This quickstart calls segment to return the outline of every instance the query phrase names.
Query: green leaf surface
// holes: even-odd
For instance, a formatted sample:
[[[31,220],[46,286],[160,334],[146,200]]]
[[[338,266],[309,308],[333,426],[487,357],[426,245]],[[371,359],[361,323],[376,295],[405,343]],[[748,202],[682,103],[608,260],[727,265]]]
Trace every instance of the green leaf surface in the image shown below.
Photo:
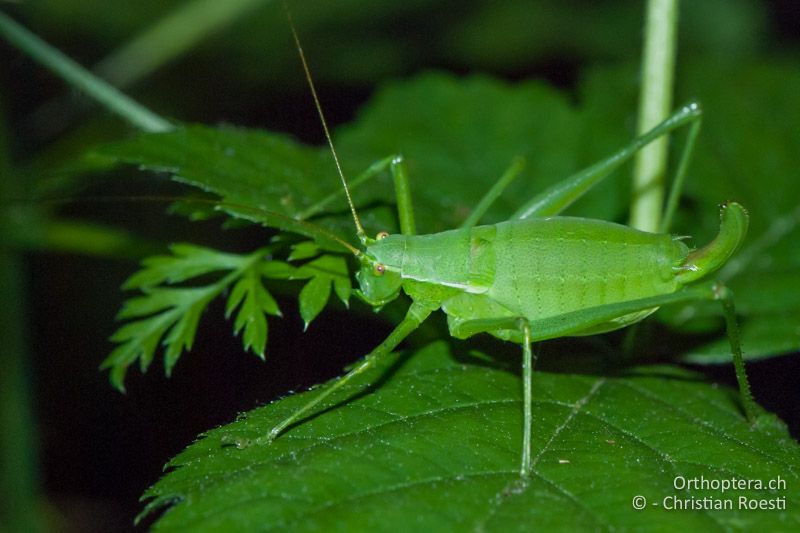
[[[299,293],[299,310],[305,324],[305,329],[315,319],[328,302],[332,286],[336,294],[346,306],[351,292],[351,283],[346,262],[341,256],[324,255],[307,263],[296,270],[292,275],[293,279],[311,279]]]
[[[299,310],[306,329],[313,319],[317,317],[327,303],[331,292],[331,280],[324,276],[315,276],[302,288],[299,294]]]
[[[259,269],[263,277],[274,279],[291,279],[294,275],[296,271],[296,268],[286,262],[280,261],[268,261],[261,264]]]
[[[744,246],[718,275],[735,293],[738,312],[743,316],[743,343],[747,357],[761,357],[800,350],[800,187],[796,178],[800,138],[796,133],[800,120],[800,110],[796,104],[800,88],[800,75],[795,64],[776,62],[739,65],[735,74],[719,66],[697,62],[687,65],[684,92],[697,94],[703,99],[707,118],[703,124],[702,147],[692,168],[695,174],[687,185],[687,193],[698,202],[698,210],[711,211],[711,203],[735,198],[748,208],[750,215],[750,231]],[[702,352],[718,360],[728,351],[718,343],[712,343],[691,353],[697,361]],[[701,306],[692,306],[683,313],[701,315],[705,312]],[[774,114],[776,107],[782,110],[779,117]]]
[[[741,328],[741,335],[746,341],[746,355],[749,360],[763,359],[779,354],[791,354],[797,351],[800,340],[800,311],[789,311],[780,313],[759,315],[748,317]],[[693,363],[729,364],[731,362],[730,349],[727,338],[724,337],[693,349],[682,356],[682,360]]]
[[[234,324],[234,333],[237,334],[244,329],[243,342],[245,350],[250,350],[263,359],[266,346],[268,329],[266,315],[281,316],[277,303],[268,291],[264,288],[260,278],[260,274],[256,268],[249,268],[239,281],[234,285],[228,300],[226,310],[226,316],[230,316],[236,307],[241,305]]]
[[[582,131],[584,124],[581,110],[571,105],[565,95],[538,81],[511,84],[483,76],[460,78],[445,73],[428,73],[409,81],[388,84],[362,110],[356,123],[344,129],[339,137],[340,151],[357,161],[374,161],[377,154],[401,154],[408,164],[417,224],[420,233],[429,233],[454,228],[463,221],[486,192],[512,164],[515,158],[522,157],[527,162],[523,172],[506,190],[480,222],[484,223],[502,221],[520,206],[520,200],[567,176],[579,168]]]
[[[137,164],[151,170],[169,172],[176,180],[218,195],[224,200],[217,208],[236,217],[314,238],[320,246],[339,251],[346,251],[339,239],[352,239],[352,230],[339,238],[319,227],[324,221],[312,226],[303,222],[303,213],[332,194],[340,195],[340,185],[329,151],[304,146],[284,136],[268,132],[229,127],[214,128],[193,124],[159,135],[139,135],[130,140],[103,146],[98,153],[117,161]]]
[[[143,268],[128,279],[123,288],[128,289],[146,289],[163,283],[174,284],[215,271],[235,269],[241,262],[241,257],[234,254],[229,254],[207,248],[185,243],[170,245],[171,255],[149,257],[142,262]]]
[[[271,444],[252,444],[242,449],[220,445],[233,437],[244,441],[256,439],[322,389],[296,395],[252,411],[231,424],[211,431],[169,463],[173,470],[147,492],[150,510],[166,505],[170,506],[153,528],[157,531],[219,531],[232,530],[277,531],[360,530],[395,531],[483,530],[488,531],[528,530],[532,525],[551,530],[749,530],[787,531],[800,527],[800,513],[791,505],[800,499],[799,449],[782,424],[766,414],[755,427],[744,420],[732,389],[712,387],[691,373],[668,366],[630,371],[618,377],[606,377],[536,373],[534,383],[533,476],[523,483],[518,475],[521,440],[521,385],[517,375],[493,364],[490,357],[463,354],[440,342],[414,353],[391,358],[330,398],[317,413],[290,429]],[[721,490],[675,486],[677,480],[704,479],[785,480],[785,488]],[[665,498],[732,500],[733,510],[665,511]],[[755,511],[738,509],[739,497],[765,499],[785,498],[787,510]],[[632,508],[632,499],[639,494],[650,502],[642,512]],[[381,377],[385,378],[379,387],[363,395],[365,385]]]
[[[734,392],[709,386],[695,375],[668,367],[633,370],[616,377],[537,374],[535,389],[534,477],[522,484],[517,477],[521,421],[519,380],[490,357],[473,358],[442,343],[388,362],[329,399],[328,410],[292,428],[273,444],[236,449],[221,446],[232,434],[241,442],[258,438],[319,390],[289,398],[253,412],[195,443],[171,463],[176,468],[149,492],[152,508],[175,502],[155,528],[192,530],[341,529],[513,529],[671,530],[798,530],[798,449],[781,424],[766,416],[753,428],[742,419]],[[280,313],[262,279],[307,280],[300,292],[300,313],[307,326],[329,302],[331,289],[346,304],[353,287],[344,259],[321,251],[347,252],[354,233],[327,148],[308,148],[285,136],[256,130],[188,125],[165,135],[144,135],[100,149],[86,168],[97,168],[112,160],[172,174],[175,179],[219,196],[221,212],[313,239],[296,244],[285,261],[309,261],[299,266],[265,258],[264,250],[240,256],[184,244],[173,247],[171,255],[151,258],[127,284],[144,292],[128,301],[119,317],[131,320],[111,338],[120,344],[104,363],[119,388],[129,364],[149,367],[161,343],[167,374],[192,345],[203,311],[213,298],[229,291],[226,310],[245,347],[263,357],[268,335],[267,315]],[[631,137],[639,82],[631,69],[601,69],[582,79],[582,94],[566,94],[538,82],[511,84],[487,78],[430,74],[384,87],[353,123],[335,134],[348,177],[394,154],[403,155],[409,167],[420,229],[429,233],[455,227],[517,156],[526,158],[528,168],[484,217],[484,222],[502,221],[526,198],[625,144]],[[699,97],[708,113],[675,232],[695,237],[691,244],[704,245],[717,229],[716,203],[734,198],[751,211],[751,239],[719,275],[736,293],[747,357],[766,357],[800,348],[800,212],[796,180],[800,86],[796,64],[748,64],[747,53],[758,48],[764,10],[746,0],[711,0],[690,8],[682,51],[718,50],[713,60],[682,61],[678,102]],[[348,1],[297,6],[299,26],[324,37],[326,24],[335,24],[337,39],[323,41],[326,54],[313,70],[317,78],[368,79],[381,71],[405,71],[413,55],[447,56],[470,66],[499,64],[517,74],[527,57],[549,58],[549,48],[566,46],[575,57],[633,57],[632,35],[639,36],[640,14],[617,0],[595,9],[578,2],[513,0],[490,7],[467,1],[458,15],[427,0],[399,3]],[[293,49],[264,69],[240,68],[247,55],[273,48],[284,18],[261,12],[237,26],[227,52],[214,40],[196,56],[220,54],[230,59],[212,71],[221,80],[229,69],[284,80],[286,64],[297,65]],[[129,35],[151,16],[149,0],[125,18],[112,11],[54,3],[49,21],[62,28],[66,19]],[[390,181],[384,173],[354,194],[368,232],[395,230]],[[731,498],[738,508],[740,496],[788,500],[788,510],[664,511],[664,496]],[[624,178],[595,190],[569,213],[625,221]],[[730,492],[675,488],[675,478],[785,480],[786,490],[743,489]],[[666,321],[685,332],[720,330],[717,307],[699,303],[672,310]],[[689,351],[692,361],[728,360],[726,339]],[[395,46],[392,33],[403,26],[421,29],[431,37],[412,46]],[[114,250],[112,234],[97,233],[86,249]],[[67,247],[93,233],[85,229],[58,234]],[[194,218],[208,218],[212,205],[191,209],[189,201],[181,207]],[[639,493],[658,505],[636,512],[630,502]],[[344,26],[329,15],[339,10],[355,13]],[[426,24],[408,24],[421,5],[425,10]],[[350,40],[360,42],[355,52],[343,52]],[[374,394],[360,395],[366,383],[375,384]]]
[[[101,369],[111,369],[110,379],[116,388],[124,390],[124,378],[128,366],[139,359],[142,372],[148,368],[153,359],[159,340],[164,336],[165,356],[165,373],[169,375],[180,354],[186,349],[190,349],[195,335],[200,314],[210,301],[224,289],[224,284],[195,288],[153,288],[144,296],[134,298],[128,301],[119,314],[119,318],[135,318],[136,320],[123,325],[111,336],[111,340],[121,344],[102,362]]]
[[[124,392],[124,380],[128,367],[138,359],[142,372],[146,371],[153,359],[159,341],[180,317],[183,308],[175,307],[153,316],[126,324],[117,330],[110,339],[114,342],[120,343],[101,364],[100,369],[110,369],[110,380],[113,386],[119,390]]]
[[[314,241],[303,241],[292,246],[291,252],[287,260],[290,261],[297,261],[311,258],[320,254],[320,250]]]
[[[193,302],[181,310],[181,317],[170,331],[164,341],[166,348],[164,359],[165,375],[169,377],[175,364],[184,351],[189,351],[191,349],[197,329],[201,314],[216,294],[210,292],[208,295]]]

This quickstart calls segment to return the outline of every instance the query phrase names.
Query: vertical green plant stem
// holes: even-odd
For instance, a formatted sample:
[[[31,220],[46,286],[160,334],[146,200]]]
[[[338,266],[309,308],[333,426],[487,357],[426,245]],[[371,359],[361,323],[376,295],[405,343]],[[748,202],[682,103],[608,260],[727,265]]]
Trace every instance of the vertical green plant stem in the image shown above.
[[[24,294],[22,269],[19,253],[4,247],[0,251],[0,285],[3,289],[0,299],[0,336],[3,344],[0,354],[0,527],[8,531],[41,531],[39,520],[39,496],[37,458],[34,424],[30,393],[30,376],[25,338],[25,324],[22,294]]]
[[[79,89],[85,92],[105,107],[137,127],[148,132],[168,131],[173,127],[168,121],[136,102],[106,82],[91,73],[80,65],[51,46],[0,11],[0,34],[13,44]]]
[[[40,509],[40,496],[35,425],[31,397],[29,354],[26,341],[25,284],[21,253],[7,244],[12,240],[2,235],[12,226],[7,217],[13,216],[13,208],[0,205],[0,294],[0,418],[0,531],[43,531]],[[18,197],[20,185],[11,168],[4,117],[0,111],[0,199]]]
[[[677,41],[678,0],[648,0],[645,27],[645,39],[642,58],[641,87],[637,130],[641,134],[646,132],[668,116],[672,106],[672,97]],[[653,232],[658,231],[664,197],[664,182],[667,160],[668,137],[661,137],[637,153],[634,165],[633,187],[630,226],[643,230]]]

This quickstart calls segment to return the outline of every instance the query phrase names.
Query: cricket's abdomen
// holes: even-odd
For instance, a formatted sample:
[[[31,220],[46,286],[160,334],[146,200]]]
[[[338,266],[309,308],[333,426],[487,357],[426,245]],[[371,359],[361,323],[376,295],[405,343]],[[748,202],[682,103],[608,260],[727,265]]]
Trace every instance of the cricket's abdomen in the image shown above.
[[[678,288],[675,268],[680,266],[688,252],[687,246],[668,235],[648,233],[610,222],[566,217],[506,222],[487,227],[495,230],[492,253],[495,257],[493,280],[486,293],[492,299],[532,320],[597,306],[675,292]],[[486,234],[487,229],[474,228]]]
[[[535,320],[591,307],[671,293],[679,288],[675,268],[680,266],[688,254],[687,246],[668,235],[648,233],[610,222],[570,217],[553,217],[503,222],[495,225],[447,231],[435,234],[414,236],[392,235],[370,248],[370,253],[404,278],[453,288],[463,292],[488,297],[514,314]]]

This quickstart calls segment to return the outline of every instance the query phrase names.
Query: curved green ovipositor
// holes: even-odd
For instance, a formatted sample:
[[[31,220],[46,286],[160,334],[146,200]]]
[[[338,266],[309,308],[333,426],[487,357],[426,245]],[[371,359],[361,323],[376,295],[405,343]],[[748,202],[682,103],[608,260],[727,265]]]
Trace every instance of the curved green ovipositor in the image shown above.
[[[732,255],[736,252],[743,242],[747,232],[749,217],[744,207],[735,202],[728,202],[720,206],[720,229],[716,238],[704,247],[690,252],[682,266],[681,271],[677,276],[678,283],[687,284],[704,277],[714,272],[727,262]]]

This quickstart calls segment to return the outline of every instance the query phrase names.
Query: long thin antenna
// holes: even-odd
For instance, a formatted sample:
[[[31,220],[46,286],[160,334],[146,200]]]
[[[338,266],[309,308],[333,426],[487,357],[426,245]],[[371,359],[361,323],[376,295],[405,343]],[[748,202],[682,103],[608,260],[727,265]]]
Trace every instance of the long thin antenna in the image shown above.
[[[346,179],[344,174],[335,148],[329,130],[317,93],[304,52],[302,47],[286,0],[283,0],[283,5],[297,50],[300,57],[307,82],[311,92],[316,109],[320,118],[326,139],[329,146],[346,195],[347,200],[355,223],[357,236],[363,244],[366,240],[366,233],[363,228],[357,215]]]

